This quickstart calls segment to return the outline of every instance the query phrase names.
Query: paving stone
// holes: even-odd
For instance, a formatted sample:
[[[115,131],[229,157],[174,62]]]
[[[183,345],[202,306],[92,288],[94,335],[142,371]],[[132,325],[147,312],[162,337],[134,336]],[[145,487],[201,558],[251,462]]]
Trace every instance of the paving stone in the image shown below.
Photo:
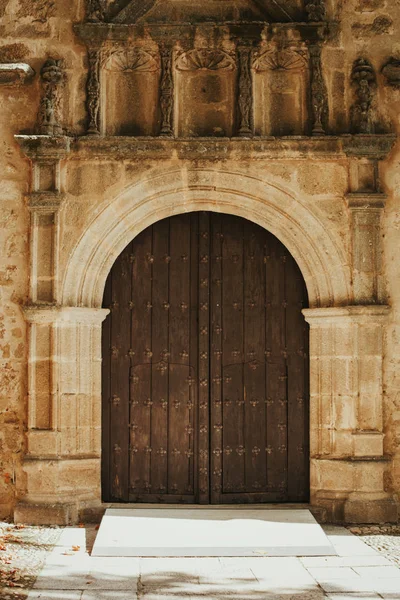
[[[63,591],[59,590],[31,590],[28,595],[28,600],[81,600],[82,592],[77,590],[68,590]]]
[[[127,590],[121,591],[109,590],[98,590],[94,591],[84,591],[80,600],[136,600],[139,598],[135,590],[130,592]]]
[[[354,571],[360,575],[369,578],[390,578],[388,579],[395,578],[400,579],[400,568],[393,566],[381,566],[359,567],[354,567]]]
[[[352,568],[348,567],[309,567],[308,571],[316,581],[324,580],[339,579],[345,579],[358,578],[358,574]]]
[[[342,593],[336,594],[328,594],[328,600],[381,600],[381,596],[374,593],[364,592],[366,593],[358,592],[353,594],[349,593],[341,594]]]
[[[361,556],[313,557],[305,557],[300,559],[302,564],[306,567],[335,567],[380,566],[392,566],[392,563],[388,559],[383,556],[376,554],[376,556],[373,555]]]
[[[318,582],[320,587],[327,593],[363,593],[368,592],[370,593],[378,591],[374,587],[373,583],[360,577],[354,577],[356,578],[342,579],[334,579],[322,581]]]

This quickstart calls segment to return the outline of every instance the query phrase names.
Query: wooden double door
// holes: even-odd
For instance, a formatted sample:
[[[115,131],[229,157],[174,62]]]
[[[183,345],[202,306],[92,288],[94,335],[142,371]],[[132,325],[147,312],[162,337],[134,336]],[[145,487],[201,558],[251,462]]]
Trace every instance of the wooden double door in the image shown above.
[[[307,295],[303,278],[293,258],[274,236],[247,220],[223,214],[199,212],[176,216],[159,222],[142,232],[122,253],[112,268],[105,288],[104,307],[111,309],[103,330],[103,449],[102,472],[103,500],[116,502],[222,503],[297,502],[307,501],[309,494],[309,455],[308,328],[300,310],[307,305]]]

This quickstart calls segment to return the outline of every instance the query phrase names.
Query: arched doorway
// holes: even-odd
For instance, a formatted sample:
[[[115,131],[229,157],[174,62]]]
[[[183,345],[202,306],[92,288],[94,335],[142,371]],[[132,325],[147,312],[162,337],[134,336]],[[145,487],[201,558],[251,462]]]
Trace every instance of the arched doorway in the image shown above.
[[[103,435],[102,484],[104,501],[125,502],[231,503],[274,502],[303,502],[309,500],[309,388],[308,327],[301,312],[308,302],[304,280],[296,263],[285,247],[271,233],[243,218],[208,212],[199,212],[174,216],[158,222],[141,233],[125,249],[114,264],[106,284],[103,306],[112,310],[103,327]]]

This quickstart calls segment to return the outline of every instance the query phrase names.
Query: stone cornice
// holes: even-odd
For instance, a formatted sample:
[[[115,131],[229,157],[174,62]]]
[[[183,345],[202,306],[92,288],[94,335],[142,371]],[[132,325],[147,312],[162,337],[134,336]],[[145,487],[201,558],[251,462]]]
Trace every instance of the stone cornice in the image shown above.
[[[75,33],[88,45],[101,45],[106,42],[124,42],[149,36],[155,40],[165,41],[166,37],[182,42],[193,40],[197,29],[205,25],[229,32],[233,38],[247,36],[261,39],[261,34],[269,39],[281,34],[288,40],[295,42],[313,42],[324,41],[331,38],[337,30],[338,24],[334,22],[306,23],[302,22],[280,23],[269,23],[264,21],[236,22],[178,23],[152,23],[130,24],[129,25],[112,23],[82,23],[74,26]]]
[[[15,135],[15,139],[19,144],[24,153],[32,160],[40,161],[41,160],[60,160],[65,158],[69,154],[70,148],[71,138],[67,136],[30,135]]]
[[[64,136],[57,137],[17,135],[15,138],[27,156],[33,160],[73,158],[83,160],[90,160],[95,158],[136,160],[151,159],[168,159],[175,158],[201,161],[210,159],[225,160],[245,159],[262,160],[307,159],[338,160],[350,157],[366,157],[381,160],[386,158],[397,139],[396,135],[385,134],[383,135],[353,135],[310,137],[303,136],[281,137],[254,137],[250,139],[236,138],[187,138],[143,137],[85,136],[75,138]]]

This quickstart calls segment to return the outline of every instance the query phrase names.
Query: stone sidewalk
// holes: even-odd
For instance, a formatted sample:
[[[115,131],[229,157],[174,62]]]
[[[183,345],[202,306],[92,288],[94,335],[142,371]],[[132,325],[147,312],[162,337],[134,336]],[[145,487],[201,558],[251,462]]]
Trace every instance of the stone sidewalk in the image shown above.
[[[92,558],[89,553],[93,540],[90,530],[71,528],[64,531],[57,545],[49,555],[44,567],[28,597],[31,600],[169,600],[175,599],[198,600],[202,599],[223,600],[323,600],[376,599],[400,600],[400,569],[343,527],[325,526],[325,530],[338,553],[338,557],[292,558],[170,558],[166,559],[110,558]]]

